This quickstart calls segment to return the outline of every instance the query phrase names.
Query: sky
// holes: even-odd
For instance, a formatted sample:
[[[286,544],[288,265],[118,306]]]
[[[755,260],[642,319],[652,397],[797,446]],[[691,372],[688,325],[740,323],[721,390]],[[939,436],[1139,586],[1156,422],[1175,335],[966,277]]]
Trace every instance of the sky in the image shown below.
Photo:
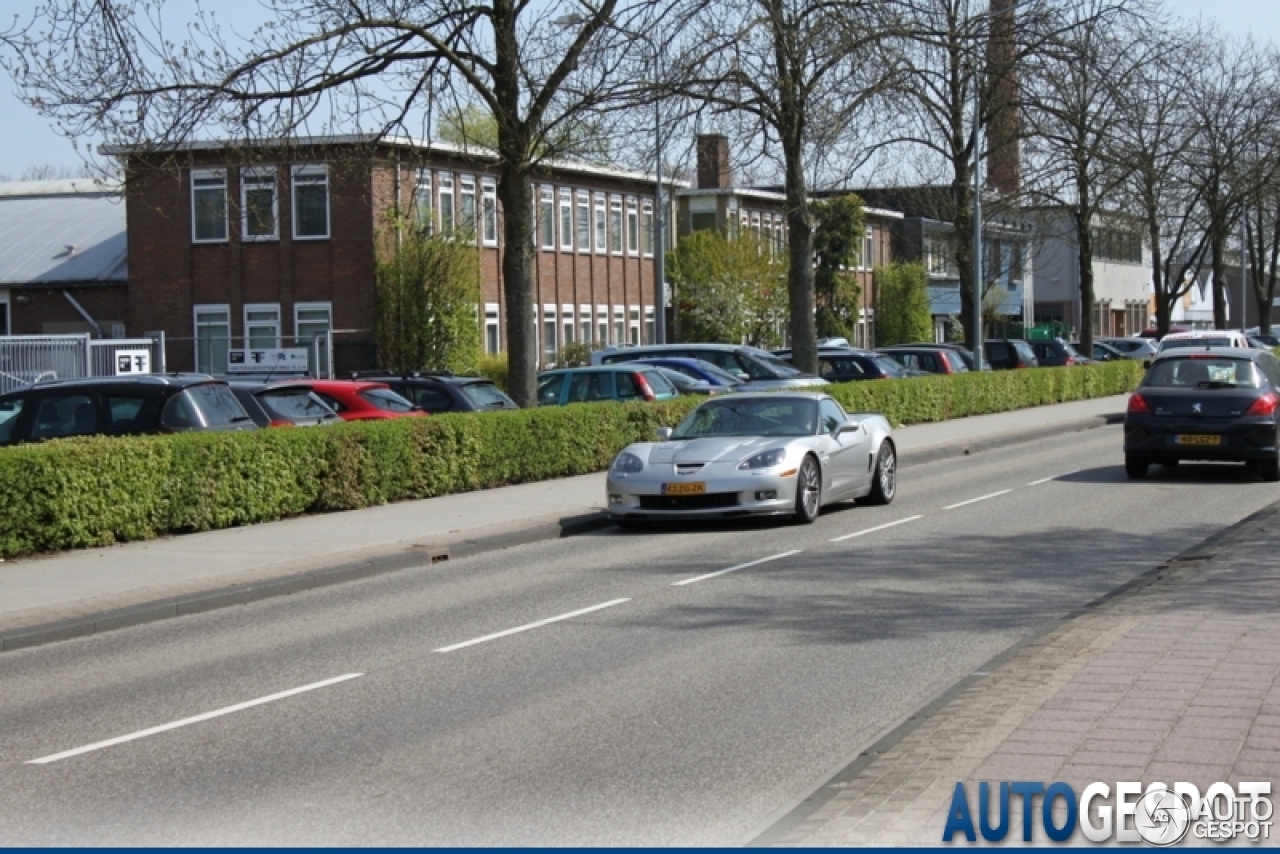
[[[46,120],[18,100],[13,83],[7,76],[0,76],[0,175],[16,180],[26,168],[44,166],[78,170],[82,161],[71,141],[53,131]],[[1216,21],[1227,33],[1242,35],[1253,33],[1256,38],[1280,44],[1280,3],[1275,0],[1163,0],[1165,7],[1178,16]],[[25,18],[36,4],[35,0],[5,0],[4,6]],[[81,140],[81,145],[96,146],[98,140]],[[226,9],[220,2],[212,8]]]

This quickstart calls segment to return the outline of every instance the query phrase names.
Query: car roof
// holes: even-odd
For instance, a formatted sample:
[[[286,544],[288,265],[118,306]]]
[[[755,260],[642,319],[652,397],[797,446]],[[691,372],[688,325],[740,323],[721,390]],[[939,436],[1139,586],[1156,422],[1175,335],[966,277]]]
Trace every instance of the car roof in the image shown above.
[[[1237,330],[1198,330],[1198,331],[1175,333],[1171,333],[1165,336],[1161,340],[1162,342],[1166,340],[1190,340],[1206,338],[1220,338],[1236,336],[1245,337]]]
[[[658,366],[645,364],[637,361],[628,361],[601,365],[581,366],[548,369],[537,374],[541,376],[563,373],[570,373],[590,371],[596,372],[603,371],[611,372],[634,371],[640,368],[656,369]]]
[[[293,380],[283,381],[278,385],[291,385],[308,387],[323,391],[340,390],[353,390],[358,391],[373,388],[389,388],[384,382],[364,380],[336,380],[310,379],[308,380]]]
[[[9,393],[56,388],[56,389],[90,387],[108,387],[151,386],[157,388],[184,388],[205,383],[222,383],[223,381],[206,374],[192,373],[172,373],[168,374],[145,374],[129,377],[117,376],[70,378],[42,381],[24,386]]]
[[[806,391],[785,391],[761,391],[753,392],[749,391],[735,392],[730,395],[718,396],[711,399],[713,401],[739,401],[745,399],[776,400],[783,398],[800,398],[818,401],[824,399],[832,399],[830,395],[822,392]]]
[[[352,378],[358,381],[371,381],[383,383],[403,382],[434,382],[452,385],[465,385],[479,383],[495,383],[491,378],[479,376],[457,376],[450,374],[439,374],[423,372],[416,372],[400,374],[392,372],[361,372],[358,376]]]
[[[1184,359],[1196,357],[1203,358],[1206,353],[1216,357],[1226,357],[1255,360],[1264,353],[1270,355],[1270,351],[1251,348],[1229,347],[1215,347],[1202,350],[1191,348],[1177,348],[1157,354],[1154,361],[1163,361],[1175,359]]]

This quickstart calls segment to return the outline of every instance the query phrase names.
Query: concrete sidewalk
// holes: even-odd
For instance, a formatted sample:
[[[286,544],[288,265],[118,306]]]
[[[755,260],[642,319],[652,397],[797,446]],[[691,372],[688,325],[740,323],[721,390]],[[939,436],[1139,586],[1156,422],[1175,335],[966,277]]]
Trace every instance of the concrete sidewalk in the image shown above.
[[[1280,501],[1136,580],[984,667],[874,745],[751,844],[776,846],[941,845],[955,783],[963,781],[977,827],[979,781],[1066,781],[1078,796],[1090,782],[1195,783],[1202,795],[1213,782],[1270,781],[1275,803],[1280,763]],[[1021,843],[1022,811],[1013,799],[1007,844]],[[1032,844],[1047,845],[1036,800]],[[1263,845],[1276,845],[1275,827]],[[1188,835],[1182,844],[1206,844]],[[1072,842],[1085,843],[1078,828]]]
[[[513,545],[564,536],[601,527],[604,474],[594,474],[236,528],[0,562],[0,650],[12,649],[264,598]],[[900,428],[895,434],[904,467],[1100,425],[1124,412],[1126,395]]]

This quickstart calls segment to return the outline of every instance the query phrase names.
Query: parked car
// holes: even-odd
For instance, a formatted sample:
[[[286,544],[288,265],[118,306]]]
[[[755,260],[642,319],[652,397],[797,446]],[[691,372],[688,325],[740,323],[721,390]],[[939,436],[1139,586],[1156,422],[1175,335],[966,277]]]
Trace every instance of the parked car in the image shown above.
[[[905,368],[889,356],[871,351],[859,350],[851,348],[831,348],[818,351],[819,375],[828,382],[842,382],[885,379],[900,379],[912,376],[923,376],[926,372]]]
[[[1038,367],[1039,363],[1035,353],[1027,341],[1020,339],[994,339],[985,341],[983,345],[984,355],[984,360],[990,364],[993,370],[1021,369]]]
[[[791,516],[800,523],[814,522],[823,506],[844,499],[867,497],[871,503],[888,504],[896,496],[897,460],[890,424],[880,413],[847,414],[830,395],[812,392],[739,393],[712,398],[690,413],[675,429],[661,428],[657,441],[631,444],[615,457],[607,475],[606,506],[611,519],[622,525],[654,520],[761,515]]]
[[[648,401],[672,399],[680,394],[657,368],[651,365],[625,364],[557,369],[538,374],[537,398],[539,405],[566,405],[571,403],[616,400],[621,401],[643,400]]]
[[[761,349],[742,345],[690,343],[631,347],[611,347],[592,353],[591,365],[604,365],[655,357],[686,357],[710,362],[738,379],[753,382],[756,389],[800,388],[826,384],[824,380],[797,370],[773,354]]]
[[[1091,355],[1092,360],[1098,362],[1105,362],[1123,360],[1128,358],[1123,352],[1111,346],[1100,341],[1095,341],[1092,348]],[[1082,349],[1082,342],[1071,342],[1071,346],[1078,351]]]
[[[1156,327],[1149,327],[1137,333],[1135,337],[1157,340],[1158,341],[1161,337]],[[1194,330],[1186,327],[1171,327],[1166,334],[1176,334],[1190,332]]]
[[[297,379],[285,382],[309,388],[345,421],[384,420],[405,417],[422,417],[428,414],[413,403],[390,389],[385,383],[369,381]]]
[[[952,374],[970,371],[959,351],[953,348],[940,345],[895,345],[888,347],[878,348],[877,352],[882,353],[906,368],[937,374]]]
[[[704,380],[697,380],[681,372],[663,366],[653,365],[655,369],[672,384],[681,395],[710,395],[730,391],[735,387],[715,386],[710,384]]]
[[[1059,338],[1043,340],[1031,340],[1027,342],[1034,353],[1039,366],[1044,367],[1055,367],[1081,365],[1088,364],[1094,360],[1080,354],[1071,344]]]
[[[1267,482],[1280,481],[1280,463],[1277,412],[1280,407],[1280,361],[1267,350],[1224,348],[1212,350],[1173,349],[1156,357],[1137,390],[1130,397],[1124,424],[1125,470],[1130,479],[1144,478],[1151,463],[1172,466],[1186,460],[1243,461]]]
[[[1250,345],[1245,335],[1239,331],[1229,330],[1207,330],[1182,333],[1171,333],[1160,340],[1157,356],[1174,349],[1199,349],[1204,350],[1222,348],[1233,348],[1250,349]]]
[[[1157,349],[1157,345],[1154,338],[1145,337],[1095,338],[1095,343],[1101,343],[1113,348],[1121,353],[1127,358],[1141,360],[1153,358]]]
[[[1273,327],[1273,331],[1265,334],[1261,333],[1260,327],[1255,327],[1246,331],[1246,334],[1253,338],[1256,338],[1269,348],[1280,347],[1280,338],[1275,331],[1275,327]]]
[[[737,388],[741,390],[754,390],[751,381],[743,381],[737,376],[731,374],[714,364],[701,359],[680,357],[651,357],[634,360],[639,363],[656,366],[680,373],[691,379],[704,382],[711,386],[726,388]]]
[[[518,405],[488,378],[459,376],[448,374],[411,373],[399,375],[384,371],[368,371],[355,374],[352,378],[384,383],[392,390],[428,413],[488,411],[499,409],[519,409]]]
[[[258,427],[303,426],[314,426],[341,421],[339,415],[308,387],[277,382],[234,380],[228,383],[233,394]]]
[[[57,380],[35,384],[0,395],[0,446],[75,436],[100,435],[137,435],[203,431],[249,430],[258,428],[225,383],[203,374],[173,374]]]
[[[974,370],[974,356],[972,350],[957,342],[915,342],[908,344],[894,346],[913,347],[945,348],[958,354],[968,370]],[[990,363],[984,359],[983,370],[987,371],[991,370]]]

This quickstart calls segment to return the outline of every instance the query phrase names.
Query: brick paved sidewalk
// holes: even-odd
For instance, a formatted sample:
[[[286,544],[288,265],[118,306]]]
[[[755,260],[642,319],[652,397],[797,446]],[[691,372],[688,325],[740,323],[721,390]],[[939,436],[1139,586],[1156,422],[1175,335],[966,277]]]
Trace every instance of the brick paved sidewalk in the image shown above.
[[[952,698],[901,737],[889,736],[755,842],[776,845],[940,845],[955,782],[964,780],[976,821],[978,781],[1065,781],[1078,793],[1093,781],[1191,782],[1204,791],[1211,782],[1270,781],[1276,793],[1280,767],[1280,507],[1279,502],[1068,619],[985,673],[973,674]],[[1021,844],[1021,811],[1014,802],[1007,844]],[[1037,803],[1034,844],[1048,843],[1039,824]]]

